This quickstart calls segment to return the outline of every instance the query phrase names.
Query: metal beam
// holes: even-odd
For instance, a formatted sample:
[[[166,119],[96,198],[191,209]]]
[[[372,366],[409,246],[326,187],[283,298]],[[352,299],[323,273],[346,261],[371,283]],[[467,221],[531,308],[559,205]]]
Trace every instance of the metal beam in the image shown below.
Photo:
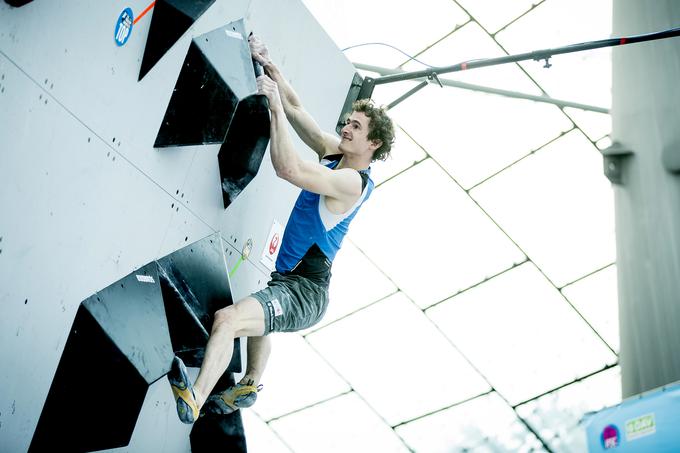
[[[402,74],[385,76],[375,79],[374,84],[378,85],[398,81],[415,79],[425,76],[440,75],[446,73],[468,70],[476,68],[487,67],[529,60],[539,61],[544,60],[546,69],[550,67],[549,59],[553,56],[607,47],[613,47],[649,41],[666,39],[680,36],[680,27],[641,35],[611,38],[569,45],[557,48],[544,49],[518,54],[485,59],[475,59],[449,66],[437,67],[430,67],[426,69]]]
[[[535,95],[485,86],[461,82],[442,78],[437,78],[442,85],[452,87],[487,93],[520,99],[530,100],[538,102],[553,104],[561,108],[567,107],[607,114],[611,111],[607,108],[563,100],[557,99],[543,95]],[[406,71],[381,67],[377,66],[360,63],[353,63],[355,67],[360,70],[375,72],[382,76],[404,74]],[[413,80],[418,81],[427,81],[428,77],[424,76]],[[404,100],[400,98],[400,102]]]

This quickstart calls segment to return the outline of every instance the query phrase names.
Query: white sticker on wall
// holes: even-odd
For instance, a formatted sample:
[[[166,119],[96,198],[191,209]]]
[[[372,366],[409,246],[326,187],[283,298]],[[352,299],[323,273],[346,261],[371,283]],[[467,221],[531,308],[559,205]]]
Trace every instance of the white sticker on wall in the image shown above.
[[[137,280],[141,282],[150,283],[155,283],[155,281],[153,277],[152,276],[140,275],[136,275]]]
[[[263,252],[262,251],[261,263],[265,265],[269,269],[274,272],[275,268],[275,264],[279,251],[284,229],[280,223],[275,220],[274,221],[267,239],[265,242]]]
[[[241,40],[243,40],[243,36],[240,33],[228,30],[224,29],[226,30],[224,30],[227,35],[228,36]]]

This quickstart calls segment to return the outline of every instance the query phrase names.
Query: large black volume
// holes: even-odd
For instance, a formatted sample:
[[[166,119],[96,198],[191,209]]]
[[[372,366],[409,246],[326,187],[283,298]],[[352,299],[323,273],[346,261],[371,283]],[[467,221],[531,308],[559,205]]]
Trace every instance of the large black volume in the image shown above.
[[[30,451],[90,451],[120,447],[128,445],[149,386],[168,372],[173,354],[159,282],[156,263],[150,263],[83,301],[79,307],[30,446]]]
[[[266,98],[258,94],[254,68],[242,19],[195,38],[190,46],[154,144],[155,147],[183,146],[206,144],[222,144],[218,156],[224,207],[228,207],[257,174],[269,140],[270,118]]]

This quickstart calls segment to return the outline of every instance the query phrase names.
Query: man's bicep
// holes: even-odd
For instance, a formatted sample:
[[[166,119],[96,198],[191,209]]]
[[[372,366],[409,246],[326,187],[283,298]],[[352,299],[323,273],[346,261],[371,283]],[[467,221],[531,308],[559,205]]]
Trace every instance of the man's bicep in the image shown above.
[[[361,178],[357,171],[344,169],[342,170],[332,170],[322,165],[306,161],[302,161],[300,172],[296,180],[289,181],[301,188],[311,192],[339,199],[361,195]]]

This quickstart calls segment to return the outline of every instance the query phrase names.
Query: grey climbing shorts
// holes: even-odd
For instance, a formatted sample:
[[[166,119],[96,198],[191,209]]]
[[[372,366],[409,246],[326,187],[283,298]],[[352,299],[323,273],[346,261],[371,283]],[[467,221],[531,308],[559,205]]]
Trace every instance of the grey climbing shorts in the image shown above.
[[[294,274],[282,274],[273,272],[266,288],[252,294],[251,296],[258,300],[263,307],[265,319],[265,328],[264,335],[274,332],[293,332],[309,328],[319,322],[325,314],[328,303],[328,288],[317,284],[303,276]]]

